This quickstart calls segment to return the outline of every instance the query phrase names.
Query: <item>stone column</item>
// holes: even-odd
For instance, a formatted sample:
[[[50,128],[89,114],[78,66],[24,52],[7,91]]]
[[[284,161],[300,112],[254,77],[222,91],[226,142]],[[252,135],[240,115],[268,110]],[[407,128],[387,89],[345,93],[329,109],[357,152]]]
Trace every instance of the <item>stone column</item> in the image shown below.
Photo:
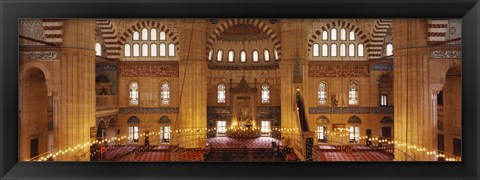
[[[179,116],[178,120],[175,124],[174,131],[180,129],[189,130],[192,132],[183,133],[179,136],[173,138],[173,143],[186,148],[196,148],[205,147],[207,135],[205,130],[207,126],[207,107],[207,79],[208,61],[205,47],[206,43],[206,25],[207,21],[203,19],[185,19],[180,21],[180,33],[181,35],[179,47],[180,61],[180,72],[179,81],[180,91],[177,92],[181,100],[179,106]]]
[[[69,147],[74,148],[73,146],[79,144],[83,144],[90,141],[90,127],[95,126],[95,52],[94,48],[95,40],[95,20],[91,19],[68,19],[63,22],[63,43],[60,67],[61,74],[60,81],[60,88],[58,93],[59,105],[59,116],[58,123],[55,128],[58,128],[58,142],[58,148],[64,149]],[[89,159],[89,149],[87,148],[76,150],[73,152],[69,152],[67,156],[63,156],[58,160],[78,160],[81,158]]]
[[[427,45],[428,37],[428,24],[426,19],[395,19],[393,22],[394,31],[393,36],[395,48],[394,53],[394,117],[395,121],[394,130],[394,136],[396,140],[413,144],[418,144],[430,151],[436,148],[436,144],[432,132],[433,126],[431,93],[429,83],[429,49]],[[406,159],[400,151],[408,152],[417,160],[434,160],[430,157],[427,157],[424,152],[418,152],[412,149],[414,148],[400,147],[396,144],[395,160],[401,161]]]
[[[293,83],[294,83],[294,75],[295,61],[297,58],[298,51],[297,48],[297,24],[295,20],[283,19],[279,21],[280,25],[281,33],[281,41],[282,45],[281,54],[281,58],[279,61],[280,81],[281,116],[282,138],[290,138],[290,144],[292,144],[296,137],[292,136],[293,131],[285,131],[284,129],[300,128],[296,111],[295,99],[296,87]]]
[[[437,152],[438,148],[438,114],[437,110],[438,108],[437,99],[438,95],[442,89],[443,84],[432,84],[431,89],[431,100],[432,114],[433,122],[432,127],[433,125],[432,135],[433,139],[432,140],[436,146],[432,149],[429,151],[433,151]],[[436,156],[431,156],[432,160],[437,160]]]

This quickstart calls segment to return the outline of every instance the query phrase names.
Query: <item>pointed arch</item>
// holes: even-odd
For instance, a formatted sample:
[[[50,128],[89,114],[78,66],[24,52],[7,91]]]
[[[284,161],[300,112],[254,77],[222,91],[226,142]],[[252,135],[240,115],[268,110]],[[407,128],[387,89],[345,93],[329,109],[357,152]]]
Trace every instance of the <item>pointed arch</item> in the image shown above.
[[[358,116],[354,115],[352,116],[348,119],[348,123],[351,124],[360,124],[363,122],[361,120]]]
[[[317,117],[316,124],[317,125],[321,125],[330,124],[330,122],[328,118],[325,116],[324,115],[320,116],[318,119]]]
[[[160,23],[153,20],[145,20],[147,21],[143,21],[136,23],[126,30],[120,37],[118,43],[121,45],[125,44],[129,38],[134,34],[132,33],[136,31],[140,32],[143,28],[155,28],[159,31],[161,32],[165,32],[166,36],[170,39],[175,46],[178,47],[179,43],[179,38],[169,29],[164,25]],[[160,37],[161,39],[161,35],[160,33]]]
[[[158,124],[166,125],[171,124],[172,124],[172,123],[169,117],[164,115],[165,116],[161,116],[158,121]]]
[[[105,54],[107,58],[114,59],[119,59],[121,54],[121,49],[122,45],[118,43],[117,38],[118,40],[118,37],[115,29],[111,21],[112,20],[104,19],[96,19],[95,22],[97,27],[100,31],[105,43]]]
[[[248,24],[256,27],[263,31],[269,38],[273,43],[274,45],[274,50],[275,48],[278,52],[278,56],[277,60],[281,58],[281,47],[280,36],[266,23],[259,19],[252,19],[248,18],[250,19],[228,19],[223,21],[219,23],[218,24],[215,29],[211,32],[207,40],[207,45],[206,49],[208,54],[208,50],[212,48],[214,43],[218,39],[219,35],[232,26],[239,24]]]
[[[380,123],[385,124],[393,124],[394,122],[392,118],[388,116],[383,117],[380,122]]]
[[[385,37],[386,37],[388,33],[388,29],[391,29],[392,25],[392,20],[390,19],[378,19],[376,22],[373,30],[371,36],[372,39],[375,39],[375,41],[370,41],[369,43],[365,43],[368,48],[368,53],[369,59],[377,59],[382,57],[382,53],[385,47],[384,46]]]

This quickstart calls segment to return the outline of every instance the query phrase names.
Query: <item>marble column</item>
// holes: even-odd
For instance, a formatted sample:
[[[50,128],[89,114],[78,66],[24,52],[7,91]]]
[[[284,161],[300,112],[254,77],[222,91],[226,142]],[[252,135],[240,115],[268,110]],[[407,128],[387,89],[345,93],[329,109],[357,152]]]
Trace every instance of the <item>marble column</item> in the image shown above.
[[[63,22],[63,40],[62,53],[60,63],[60,84],[58,94],[59,107],[58,108],[58,124],[53,128],[58,129],[57,148],[64,150],[70,148],[78,144],[83,144],[90,141],[90,127],[95,126],[95,54],[94,46],[95,42],[95,20],[91,19],[68,19]],[[81,148],[57,159],[66,161],[77,160],[89,160],[89,148]]]
[[[294,20],[283,19],[279,21],[280,24],[282,44],[281,55],[281,59],[279,60],[280,80],[281,84],[280,88],[281,110],[281,126],[283,130],[282,133],[282,138],[289,139],[292,145],[292,139],[293,141],[296,137],[292,135],[296,132],[293,131],[285,131],[285,129],[288,130],[296,128],[300,128],[296,112],[295,97],[296,90],[297,88],[294,84],[294,74],[295,62],[297,58],[298,52],[297,43],[294,42],[298,41],[297,39],[297,29],[298,23]]]
[[[191,131],[172,137],[172,143],[187,148],[196,148],[205,147],[207,134],[205,130],[207,127],[207,111],[207,78],[208,62],[205,48],[206,42],[206,25],[207,21],[203,19],[185,19],[180,21],[180,34],[182,34],[180,41],[180,74],[179,78],[180,82],[179,86],[181,98],[179,106],[179,116],[178,120],[175,124],[173,131],[181,129]]]
[[[396,145],[395,160],[400,161],[405,160],[405,156],[401,151],[406,152],[416,160],[434,160],[430,157],[426,156],[424,152],[418,152],[413,149],[420,147],[429,150],[434,150],[437,144],[434,140],[432,129],[437,128],[433,126],[431,93],[429,83],[429,62],[430,58],[428,44],[428,23],[426,19],[395,19],[393,22],[393,38],[395,47],[394,54],[394,117],[395,121],[394,134],[395,139],[401,143],[406,143],[417,147],[411,148]]]

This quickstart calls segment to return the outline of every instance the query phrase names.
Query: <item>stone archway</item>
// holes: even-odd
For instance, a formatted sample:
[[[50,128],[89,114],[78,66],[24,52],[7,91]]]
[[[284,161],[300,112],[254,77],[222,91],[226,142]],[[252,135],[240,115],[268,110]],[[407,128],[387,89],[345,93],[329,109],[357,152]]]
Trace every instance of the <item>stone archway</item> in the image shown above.
[[[246,24],[254,26],[258,28],[267,35],[269,39],[273,42],[274,46],[274,49],[277,51],[278,55],[278,59],[281,59],[281,45],[280,38],[270,26],[261,20],[259,19],[230,19],[223,21],[217,25],[215,29],[210,34],[207,40],[206,55],[208,58],[208,54],[213,47],[215,40],[216,42],[220,35],[221,34],[229,28],[235,25],[244,24]]]
[[[20,156],[21,160],[27,160],[33,156],[31,155],[38,155],[46,152],[48,146],[47,142],[48,110],[48,102],[47,73],[45,73],[44,69],[36,67],[31,67],[21,72],[20,93]],[[37,130],[32,135],[32,128]]]
[[[446,73],[445,80],[445,84],[442,91],[443,97],[441,97],[443,102],[442,105],[439,105],[443,111],[444,138],[445,152],[456,155],[461,156],[461,147],[454,142],[461,142],[461,107],[461,86],[461,66],[452,66]]]

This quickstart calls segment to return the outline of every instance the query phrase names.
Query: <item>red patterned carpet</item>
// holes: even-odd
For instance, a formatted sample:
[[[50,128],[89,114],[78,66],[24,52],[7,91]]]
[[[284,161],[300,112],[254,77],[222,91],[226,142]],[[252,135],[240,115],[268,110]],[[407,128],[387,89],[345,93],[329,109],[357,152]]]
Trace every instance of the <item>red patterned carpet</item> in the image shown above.
[[[108,160],[112,160],[120,156],[122,156],[129,153],[138,147],[139,146],[118,146],[120,147],[110,146],[112,147],[108,147],[106,152],[105,153],[105,159]]]
[[[204,161],[207,153],[207,150],[203,149],[182,149],[174,152],[174,157],[175,161]]]
[[[393,155],[386,153],[381,150],[374,149],[368,146],[362,146],[358,145],[350,146],[338,146],[320,145],[315,148],[316,154],[314,154],[314,159],[321,161],[393,161]]]
[[[142,161],[171,161],[171,159],[170,152],[162,151],[144,151],[146,152],[141,152],[133,154],[130,154],[119,159],[118,161],[135,161],[133,162]]]
[[[207,143],[213,148],[245,148],[243,147],[252,148],[272,148],[272,142],[276,142],[277,146],[280,142],[280,140],[270,137],[260,137],[252,139],[235,139],[227,137],[215,137],[207,140]]]
[[[234,139],[227,137],[215,137],[207,140],[211,150],[197,148],[193,149],[176,149],[172,151],[175,148],[168,146],[153,146],[146,149],[142,149],[143,146],[114,146],[108,147],[105,156],[106,161],[195,161],[276,161],[295,161],[299,160],[295,153],[291,152],[279,154],[273,152],[272,146],[272,142],[280,143],[279,139],[269,137],[262,137],[251,139]],[[324,144],[315,146],[315,152],[313,158],[316,161],[392,161],[394,156],[383,151],[367,146],[356,145],[346,146],[335,146]]]

